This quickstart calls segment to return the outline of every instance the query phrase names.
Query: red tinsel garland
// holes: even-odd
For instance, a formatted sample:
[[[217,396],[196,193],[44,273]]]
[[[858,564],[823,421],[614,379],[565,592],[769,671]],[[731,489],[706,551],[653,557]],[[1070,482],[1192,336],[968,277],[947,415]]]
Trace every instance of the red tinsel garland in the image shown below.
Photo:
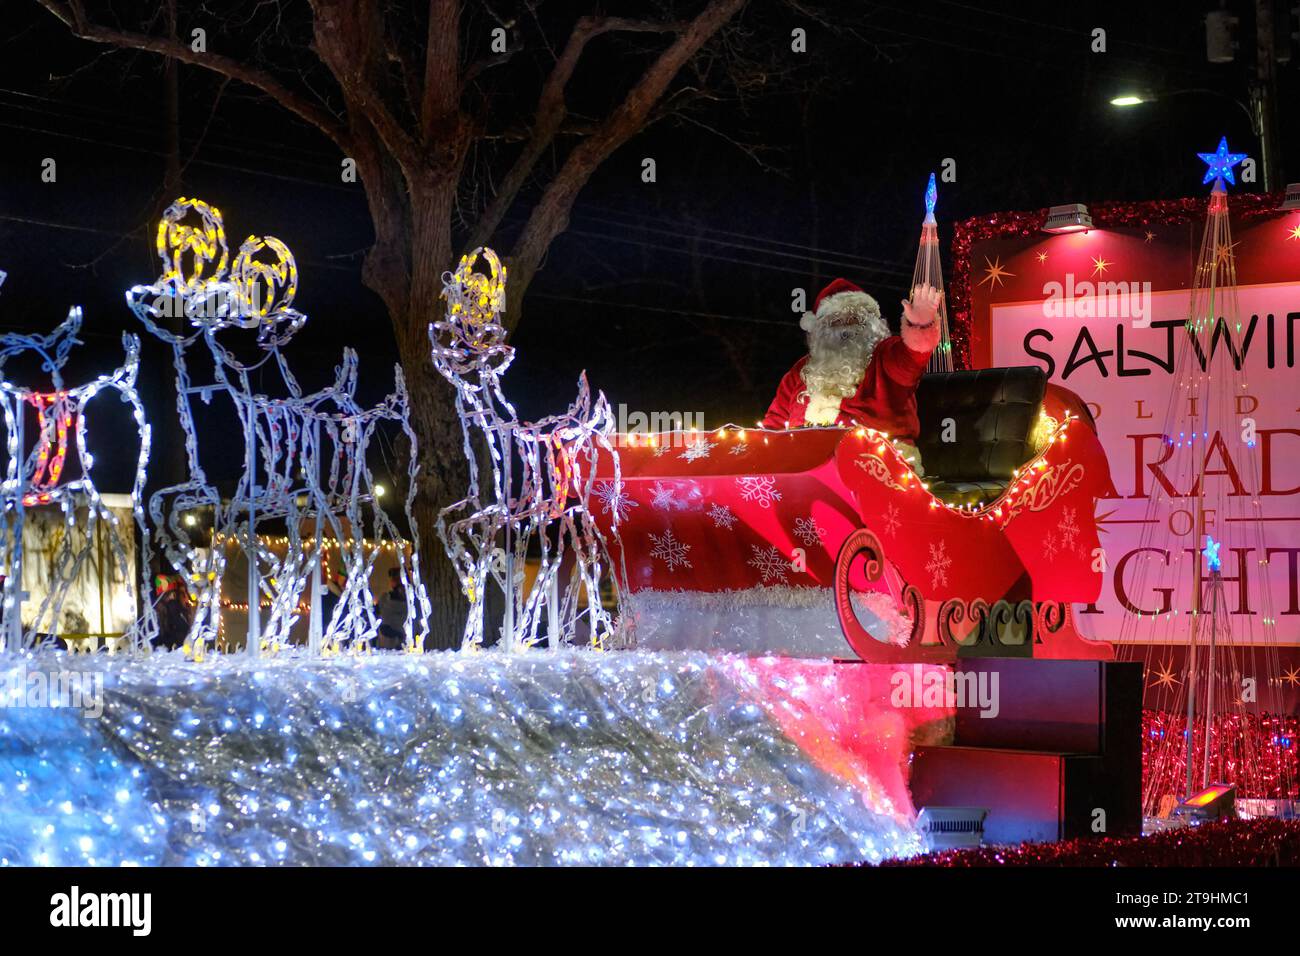
[[[1027,866],[1035,867],[1198,866],[1254,867],[1300,865],[1300,820],[1263,819],[1235,820],[1165,830],[1146,837],[1077,839],[1055,843],[1023,844],[1016,847],[986,847],[938,852],[903,860],[887,860],[882,866],[967,867]]]
[[[1032,237],[1039,234],[1048,212],[1047,207],[1035,210],[1003,212],[969,218],[956,224],[952,250],[952,276],[948,292],[950,332],[955,364],[960,368],[971,368],[970,338],[971,314],[970,254],[973,244],[982,240],[996,238]],[[1118,201],[1087,203],[1095,228],[1139,227],[1153,225],[1175,225],[1205,219],[1208,197],[1203,195],[1177,199],[1136,202]],[[1285,196],[1282,192],[1268,193],[1243,193],[1232,196],[1230,201],[1234,216],[1242,221],[1279,216],[1278,207]]]
[[[1238,797],[1268,799],[1297,798],[1297,742],[1300,737],[1300,719],[1294,716],[1219,714],[1211,731],[1212,778],[1236,783]],[[1184,731],[1186,720],[1185,714],[1146,710],[1143,715],[1143,793],[1178,795],[1185,791],[1186,757]],[[1193,725],[1193,750],[1197,760],[1203,759],[1204,725],[1198,722]]]

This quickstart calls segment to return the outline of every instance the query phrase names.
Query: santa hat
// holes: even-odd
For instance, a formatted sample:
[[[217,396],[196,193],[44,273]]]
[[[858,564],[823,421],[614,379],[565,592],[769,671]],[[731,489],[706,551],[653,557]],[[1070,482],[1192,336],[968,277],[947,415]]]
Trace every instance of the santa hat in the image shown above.
[[[880,320],[881,314],[877,301],[855,284],[843,278],[836,278],[823,288],[814,301],[814,311],[803,315],[800,321],[800,327],[806,332],[811,331],[814,326],[832,317],[845,313],[855,314],[860,322],[872,319]]]

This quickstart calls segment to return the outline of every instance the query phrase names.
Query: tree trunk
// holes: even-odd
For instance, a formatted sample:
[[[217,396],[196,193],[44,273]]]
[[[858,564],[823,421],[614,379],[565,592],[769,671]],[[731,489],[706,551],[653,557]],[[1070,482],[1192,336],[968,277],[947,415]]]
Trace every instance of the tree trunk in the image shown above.
[[[432,607],[428,648],[433,649],[459,648],[466,619],[467,605],[458,575],[436,532],[437,518],[441,509],[463,497],[468,486],[469,468],[460,451],[462,439],[451,387],[434,369],[427,344],[423,349],[404,349],[401,356],[410,394],[412,424],[419,443],[419,473],[412,515],[421,536],[420,564]]]
[[[441,316],[444,306],[441,300],[442,274],[453,264],[449,227],[455,182],[431,178],[418,182],[409,194],[410,271],[403,315],[393,315],[400,361],[406,376],[411,405],[411,421],[419,443],[417,490],[412,514],[421,535],[421,568],[432,607],[428,646],[433,649],[453,649],[460,646],[468,607],[459,577],[436,531],[438,512],[467,494],[470,464],[464,459],[461,426],[456,413],[454,389],[437,371],[432,362],[428,325]]]

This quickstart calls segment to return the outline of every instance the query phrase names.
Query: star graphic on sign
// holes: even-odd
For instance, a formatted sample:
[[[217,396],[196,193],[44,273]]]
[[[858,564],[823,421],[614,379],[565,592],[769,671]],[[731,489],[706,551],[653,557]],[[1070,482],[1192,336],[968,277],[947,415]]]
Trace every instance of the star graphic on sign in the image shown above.
[[[1300,684],[1300,667],[1288,669],[1281,677],[1281,680],[1294,686]]]
[[[1115,514],[1119,509],[1112,509],[1112,510],[1097,514],[1095,517],[1095,521],[1098,526],[1097,530],[1099,534],[1109,533],[1109,529],[1103,526],[1109,523],[1106,519]]]
[[[1149,686],[1159,686],[1172,688],[1181,682],[1176,679],[1175,673],[1170,666],[1169,661],[1161,662],[1160,667],[1153,672],[1154,680]]]
[[[1198,157],[1207,164],[1208,168],[1203,179],[1203,184],[1214,182],[1217,188],[1222,181],[1235,185],[1233,167],[1246,159],[1246,154],[1230,153],[1226,141],[1226,137],[1222,137],[1215,153],[1197,153]]]
[[[1148,229],[1145,233],[1145,242],[1149,243],[1153,241],[1155,237],[1154,233]]]
[[[1000,257],[996,257],[991,261],[985,256],[987,265],[985,278],[981,280],[979,284],[989,283],[991,289],[1004,282],[1005,278],[1014,277],[1014,274],[1010,273],[1004,268],[1000,262]]]
[[[1038,262],[1041,264],[1045,263],[1048,257],[1047,253],[1039,251],[1036,255]]]
[[[1291,228],[1288,236],[1288,240],[1300,240],[1300,224],[1297,224],[1295,227]]]
[[[1106,269],[1110,267],[1112,263],[1099,256],[1092,258],[1093,268],[1092,275],[1096,276],[1100,275],[1104,276]]]

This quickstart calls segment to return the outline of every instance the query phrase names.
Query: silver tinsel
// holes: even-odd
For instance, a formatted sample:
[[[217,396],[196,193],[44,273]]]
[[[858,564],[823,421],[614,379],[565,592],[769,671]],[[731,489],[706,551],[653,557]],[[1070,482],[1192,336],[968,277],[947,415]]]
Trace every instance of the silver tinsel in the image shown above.
[[[725,658],[689,653],[565,653],[396,655],[326,659],[219,657],[198,665],[167,653],[149,659],[53,654],[0,656],[0,858],[5,864],[97,865],[560,864],[795,865],[878,859],[921,851],[919,835],[887,807],[873,808],[858,789],[816,767],[808,755],[782,733]],[[60,672],[76,674],[86,687],[102,680],[101,710],[52,707],[30,690]]]

